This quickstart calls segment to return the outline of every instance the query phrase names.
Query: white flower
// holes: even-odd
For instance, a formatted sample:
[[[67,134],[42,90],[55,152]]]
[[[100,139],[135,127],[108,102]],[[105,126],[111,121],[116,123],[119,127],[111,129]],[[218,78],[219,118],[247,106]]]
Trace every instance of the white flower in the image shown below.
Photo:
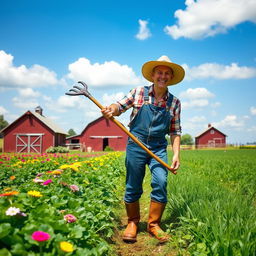
[[[44,180],[37,178],[36,178],[32,180],[36,183],[43,183],[44,181]]]
[[[15,215],[20,213],[20,209],[15,207],[9,207],[6,211],[6,215],[11,216],[15,216]]]

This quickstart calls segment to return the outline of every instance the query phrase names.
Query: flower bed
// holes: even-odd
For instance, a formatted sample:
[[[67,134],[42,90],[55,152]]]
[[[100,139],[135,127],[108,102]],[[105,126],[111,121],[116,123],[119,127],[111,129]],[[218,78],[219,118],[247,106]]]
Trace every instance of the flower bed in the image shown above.
[[[120,181],[120,177],[123,173],[124,169],[122,157],[123,153],[115,152],[84,160],[81,156],[63,155],[0,155],[0,249],[0,255],[108,255],[110,248],[106,240],[113,235],[114,208],[120,200],[116,192],[116,188]]]

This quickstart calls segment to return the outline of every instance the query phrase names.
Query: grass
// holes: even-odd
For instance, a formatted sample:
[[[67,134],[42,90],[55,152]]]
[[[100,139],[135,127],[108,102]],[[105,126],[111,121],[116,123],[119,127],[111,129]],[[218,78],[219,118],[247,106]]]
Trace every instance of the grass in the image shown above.
[[[256,150],[245,151],[241,150],[226,151],[182,151],[182,166],[177,177],[170,177],[169,184],[169,197],[168,210],[170,223],[170,230],[174,233],[176,241],[177,247],[181,248],[184,247],[193,255],[239,255],[248,256],[256,255],[256,213],[255,209],[256,181],[255,175],[256,169]]]

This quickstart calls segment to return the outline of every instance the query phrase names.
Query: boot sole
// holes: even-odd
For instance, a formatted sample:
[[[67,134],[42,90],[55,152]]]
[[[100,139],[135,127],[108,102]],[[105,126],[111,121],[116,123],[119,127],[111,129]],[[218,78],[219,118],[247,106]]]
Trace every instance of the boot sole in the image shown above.
[[[137,239],[135,238],[128,237],[124,237],[122,238],[124,242],[131,243],[133,243],[137,242]]]

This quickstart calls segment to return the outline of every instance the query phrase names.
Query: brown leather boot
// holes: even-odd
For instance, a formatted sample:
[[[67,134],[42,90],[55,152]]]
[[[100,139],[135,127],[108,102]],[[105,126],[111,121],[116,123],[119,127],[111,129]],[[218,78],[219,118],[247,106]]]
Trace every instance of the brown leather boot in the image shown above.
[[[148,231],[150,234],[151,235],[158,239],[160,243],[163,243],[169,240],[169,236],[161,229],[159,225],[160,225],[161,218],[166,205],[165,203],[155,202],[156,201],[151,201],[150,206],[148,224]]]
[[[138,225],[140,218],[140,212],[139,201],[138,201],[131,203],[126,203],[125,201],[126,210],[128,218],[128,224],[124,232],[123,237],[123,241],[128,242],[135,242],[137,241],[136,236],[137,238],[137,233]]]

